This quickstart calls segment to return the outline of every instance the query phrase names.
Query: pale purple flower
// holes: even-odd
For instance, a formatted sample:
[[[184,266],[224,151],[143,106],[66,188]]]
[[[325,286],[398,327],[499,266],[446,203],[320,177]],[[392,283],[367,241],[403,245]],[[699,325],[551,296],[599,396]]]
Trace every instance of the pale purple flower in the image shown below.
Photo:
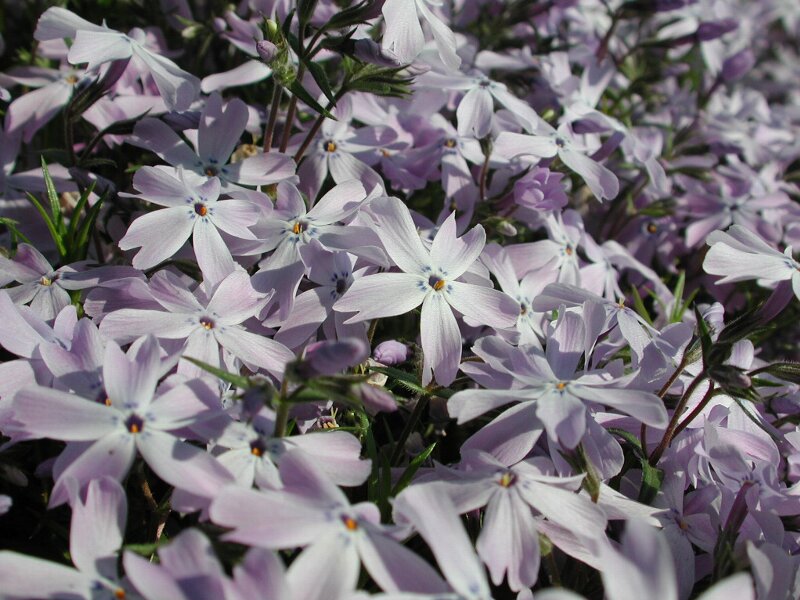
[[[394,365],[402,363],[407,360],[409,353],[409,349],[407,345],[395,340],[388,340],[377,345],[373,352],[373,359],[379,363],[386,365]]]
[[[265,407],[246,421],[231,422],[217,440],[216,457],[233,475],[240,486],[248,488],[255,484],[258,488],[278,490],[283,487],[278,470],[281,460],[289,452],[299,448],[337,485],[354,486],[362,484],[370,473],[372,461],[360,459],[361,442],[350,433],[342,431],[313,432],[281,438],[273,437],[275,418],[273,410]]]
[[[362,184],[354,179],[334,186],[312,208],[308,209],[298,189],[290,184],[280,184],[275,209],[268,220],[262,220],[256,230],[259,238],[253,252],[274,251],[258,264],[260,268],[254,279],[255,288],[276,291],[274,298],[280,308],[278,315],[281,320],[287,319],[292,309],[298,286],[306,269],[300,249],[315,239],[328,249],[348,250],[350,246],[362,246],[376,236],[366,228],[351,225],[346,228],[337,223],[349,219],[359,210],[367,195]]]
[[[427,385],[435,377],[439,384],[448,385],[454,380],[461,354],[461,337],[453,310],[487,325],[501,328],[513,325],[519,312],[515,301],[500,291],[457,280],[474,264],[484,246],[486,233],[479,225],[460,238],[456,237],[455,213],[451,214],[440,227],[428,252],[421,241],[407,208],[396,197],[374,200],[370,205],[382,241],[387,253],[402,272],[398,273],[382,273],[364,277],[355,282],[334,308],[339,311],[359,313],[346,322],[354,322],[407,313],[422,304],[421,338],[424,355],[423,384]]]
[[[792,257],[792,248],[788,246],[782,254],[755,234],[740,225],[733,225],[727,232],[717,231],[708,236],[707,243],[711,246],[706,255],[703,265],[704,270],[709,274],[723,276],[716,283],[718,284],[755,279],[759,284],[771,286],[784,281],[790,282],[796,298],[800,299],[800,264]]]
[[[429,0],[388,0],[383,4],[382,11],[385,21],[385,27],[381,45],[403,63],[411,63],[421,51],[425,43],[425,39],[419,19],[422,18],[430,27],[441,60],[449,69],[458,69],[462,59],[456,54],[456,37],[450,29],[431,9]]]
[[[533,402],[536,407],[536,415],[543,424],[551,440],[556,440],[569,449],[575,448],[586,432],[588,413],[585,403],[610,406],[628,414],[651,427],[660,428],[667,424],[667,412],[661,399],[653,393],[627,387],[634,381],[635,373],[616,378],[608,370],[600,369],[576,372],[577,363],[587,349],[586,328],[581,317],[574,313],[565,312],[560,314],[558,323],[543,352],[533,346],[513,347],[496,337],[480,339],[472,350],[504,378],[508,386],[504,389],[476,389],[459,391],[448,400],[448,412],[463,423],[490,410],[514,402]]]
[[[388,591],[442,591],[443,587],[434,570],[418,556],[391,538],[394,529],[381,524],[378,506],[367,502],[351,505],[347,498],[301,450],[293,450],[283,456],[279,468],[283,486],[282,491],[256,491],[231,485],[220,492],[210,507],[211,518],[215,523],[235,529],[224,535],[225,539],[263,548],[278,549],[307,547],[292,564],[293,572],[288,584],[295,590],[317,588],[321,579],[332,577],[325,597],[337,597],[355,588],[361,563],[381,587]],[[329,575],[335,567],[336,576]]]
[[[248,331],[242,324],[259,312],[269,297],[254,290],[246,273],[239,270],[227,275],[214,289],[207,284],[193,294],[186,290],[179,279],[167,271],[162,271],[153,276],[150,283],[152,294],[163,310],[125,308],[111,313],[103,319],[100,329],[104,335],[124,343],[145,335],[153,335],[160,339],[183,341],[177,350],[181,356],[194,358],[217,367],[234,367],[233,360],[237,358],[254,369],[263,368],[279,379],[287,362],[294,359],[294,355],[288,348],[264,335]],[[200,376],[205,371],[183,360],[177,370],[188,376]]]
[[[99,26],[89,22],[70,11],[59,7],[50,7],[39,19],[34,37],[40,41],[68,38],[73,40],[67,57],[71,64],[87,64],[89,69],[93,69],[107,62],[135,58],[144,64],[152,76],[169,110],[186,110],[199,94],[199,79],[177,67],[174,62],[144,46],[144,33],[133,29],[129,36],[104,26]]]
[[[144,167],[134,175],[134,187],[143,194],[138,197],[167,208],[148,213],[134,220],[119,243],[119,247],[124,250],[140,247],[132,262],[134,267],[144,270],[155,266],[173,256],[191,236],[197,261],[205,277],[215,283],[234,271],[235,263],[220,231],[234,238],[251,241],[257,239],[249,228],[257,223],[263,208],[246,199],[220,199],[220,181],[217,177],[206,179],[178,168],[177,177],[164,168]]]
[[[241,99],[234,99],[224,104],[220,95],[214,92],[206,101],[197,131],[190,136],[192,143],[190,147],[165,121],[147,117],[136,124],[133,135],[127,142],[155,153],[169,164],[189,170],[205,177],[217,177],[223,190],[236,189],[239,185],[251,186],[268,185],[291,178],[295,171],[294,161],[288,156],[279,152],[257,153],[237,162],[231,162],[231,155],[238,144],[248,122],[248,107]]]
[[[127,501],[125,492],[118,482],[108,476],[91,480],[83,495],[73,492],[70,534],[70,556],[77,570],[55,563],[10,551],[0,552],[0,578],[3,582],[3,595],[10,598],[57,597],[81,598],[87,600],[110,600],[126,596],[129,586],[120,580],[117,567],[117,553],[122,545],[127,513]]]
[[[502,132],[495,141],[493,151],[498,156],[509,160],[518,157],[550,158],[557,156],[567,167],[581,176],[596,198],[601,201],[615,198],[619,191],[619,181],[614,173],[587,155],[587,149],[572,130],[568,124],[563,124],[556,130],[544,121],[539,120],[532,134],[523,134],[508,132]]]
[[[230,473],[206,452],[183,441],[170,431],[185,429],[193,424],[219,416],[219,403],[217,393],[201,380],[176,385],[160,394],[155,388],[162,373],[159,347],[155,338],[150,337],[126,354],[113,342],[107,342],[103,364],[104,389],[94,397],[87,398],[57,390],[40,387],[26,387],[14,395],[11,407],[14,417],[30,435],[72,442],[88,442],[73,448],[68,466],[60,472],[50,502],[54,506],[66,500],[66,484],[74,478],[82,488],[93,478],[106,475],[119,481],[127,474],[138,452],[158,476],[170,484],[209,495],[232,479]]]

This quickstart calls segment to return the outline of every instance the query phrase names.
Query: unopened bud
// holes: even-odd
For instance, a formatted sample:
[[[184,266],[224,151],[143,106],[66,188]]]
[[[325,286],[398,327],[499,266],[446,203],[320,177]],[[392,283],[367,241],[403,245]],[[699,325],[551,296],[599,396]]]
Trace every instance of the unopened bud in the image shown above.
[[[408,347],[404,344],[395,340],[388,340],[377,345],[373,353],[373,358],[379,363],[390,366],[399,364],[406,361],[408,357]]]
[[[260,59],[269,65],[276,57],[279,51],[277,46],[271,42],[266,40],[262,40],[256,43],[256,49]]]
[[[707,42],[718,38],[738,28],[738,22],[733,19],[723,19],[725,20],[704,22],[699,25],[696,34],[697,38],[702,42]]]
[[[724,61],[722,69],[722,77],[725,82],[732,82],[742,78],[745,74],[751,70],[755,63],[755,58],[751,50],[747,48],[735,54]]]

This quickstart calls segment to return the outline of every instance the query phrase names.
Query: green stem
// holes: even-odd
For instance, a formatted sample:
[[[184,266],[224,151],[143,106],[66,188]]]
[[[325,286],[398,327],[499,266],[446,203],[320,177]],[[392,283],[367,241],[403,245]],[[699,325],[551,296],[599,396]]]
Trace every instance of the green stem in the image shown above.
[[[273,95],[270,107],[270,112],[264,135],[263,149],[264,153],[268,153],[271,149],[277,117],[279,110],[280,102],[282,95],[282,88],[275,80],[274,83]]]
[[[287,400],[288,379],[284,377],[281,386],[280,392],[277,401],[275,426],[274,433],[274,437],[284,437],[286,433],[289,414],[290,404]]]
[[[412,412],[395,446],[390,459],[390,465],[399,466],[402,458],[406,442],[413,431],[428,403],[428,398],[427,394],[418,394],[416,398],[416,403]]]

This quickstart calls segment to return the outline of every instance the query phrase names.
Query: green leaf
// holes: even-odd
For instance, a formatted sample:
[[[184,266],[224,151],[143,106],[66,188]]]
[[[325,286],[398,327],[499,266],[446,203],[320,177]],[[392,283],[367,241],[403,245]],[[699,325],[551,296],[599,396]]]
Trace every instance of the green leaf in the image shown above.
[[[754,370],[749,373],[750,376],[760,373],[766,373],[784,381],[800,384],[800,363],[792,362],[777,362]],[[762,380],[758,380],[763,382],[758,385],[781,385],[774,382],[769,382]]]
[[[336,119],[328,110],[324,108],[309,94],[298,80],[294,80],[288,88],[290,92],[314,110],[319,114],[323,115],[327,118],[334,120]]]
[[[368,370],[386,375],[397,381],[404,387],[410,391],[428,396],[433,395],[444,398],[448,398],[456,392],[446,388],[435,388],[429,389],[421,385],[414,374],[389,366],[370,366]]]
[[[632,285],[631,292],[633,297],[634,307],[636,311],[649,325],[653,326],[653,321],[647,310],[639,293],[636,287]]]
[[[49,201],[52,218],[52,222],[57,232],[61,235],[65,234],[66,229],[59,199],[54,183],[51,177],[46,163],[44,157],[40,157],[47,195]]]
[[[44,208],[37,198],[27,191],[26,195],[28,199],[36,208],[44,220],[47,227],[55,244],[62,261],[63,261],[67,253],[61,236]]]
[[[302,61],[323,93],[330,102],[332,106],[336,106],[336,98],[332,89],[326,73],[322,66],[312,60],[309,60],[304,57]]]
[[[76,204],[73,211],[72,217],[68,226],[66,234],[66,243],[70,248],[74,247],[75,240],[78,230],[80,221],[79,216],[83,213],[88,202],[89,197],[95,188],[96,182],[91,182],[90,186],[83,191]]]
[[[638,501],[649,505],[653,500],[660,489],[663,482],[664,473],[661,469],[651,466],[638,438],[629,432],[618,428],[609,428],[609,432],[623,439],[629,445],[640,464],[643,476],[639,494]]]
[[[245,390],[252,388],[254,385],[250,379],[244,376],[225,371],[207,363],[191,357],[184,356],[183,358],[222,380],[238,388]]]
[[[0,217],[0,225],[4,226],[8,228],[14,238],[23,242],[30,244],[30,240],[17,228],[18,222],[14,220],[7,217]]]
[[[313,15],[318,2],[318,0],[297,0],[297,9],[298,19],[301,30],[308,24]]]
[[[428,458],[438,443],[434,442],[430,445],[413,459],[409,464],[392,490],[392,496],[396,495],[408,485],[417,471]]]
[[[77,259],[85,259],[88,253],[89,239],[90,235],[105,199],[107,195],[103,194],[96,202],[87,213],[82,222],[73,241],[74,245],[74,250]]]

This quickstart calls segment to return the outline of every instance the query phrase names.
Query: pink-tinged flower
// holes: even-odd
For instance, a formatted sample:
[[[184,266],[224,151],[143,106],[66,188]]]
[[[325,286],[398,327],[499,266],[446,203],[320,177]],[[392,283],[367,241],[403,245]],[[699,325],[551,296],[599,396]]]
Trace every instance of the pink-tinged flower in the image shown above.
[[[214,289],[207,285],[190,293],[176,276],[166,271],[157,272],[150,281],[151,293],[164,310],[125,308],[111,313],[103,319],[100,328],[102,334],[125,344],[143,335],[153,335],[160,339],[184,341],[179,350],[181,356],[194,358],[217,367],[227,366],[235,368],[234,359],[238,359],[254,370],[262,368],[280,379],[287,362],[295,358],[293,353],[283,345],[264,336],[247,330],[242,324],[260,311],[269,297],[254,290],[246,272],[238,270],[225,277]],[[199,376],[206,373],[194,365],[182,360],[177,371],[187,376]]]
[[[519,305],[518,316],[515,328],[518,336],[514,341],[524,345],[533,345],[541,347],[541,340],[545,338],[542,326],[544,315],[541,311],[537,312],[533,310],[532,304],[547,283],[547,279],[537,272],[531,272],[524,276],[521,281],[518,279],[505,248],[493,243],[486,246],[482,256],[483,261],[497,280],[502,290],[517,301]]]
[[[80,262],[54,269],[47,259],[33,246],[24,243],[19,245],[13,260],[0,256],[0,282],[16,281],[22,285],[11,287],[5,290],[16,304],[29,304],[32,310],[44,320],[53,320],[60,311],[71,303],[69,292],[95,286],[105,280],[138,276],[138,270],[122,266],[108,266],[89,268],[89,262]]]
[[[304,264],[308,266],[308,279],[319,286],[300,293],[294,300],[290,314],[283,320],[268,319],[265,324],[272,327],[280,324],[280,329],[275,336],[275,340],[292,348],[299,347],[318,331],[321,325],[326,338],[331,339],[340,339],[350,337],[362,338],[366,342],[366,327],[365,323],[351,324],[344,324],[349,315],[333,310],[334,303],[346,293],[355,278],[363,276],[365,268],[354,271],[356,257],[345,252],[331,252],[324,249],[318,240],[312,238],[309,243],[299,248],[300,255]]]
[[[245,421],[231,422],[216,442],[218,448],[228,448],[220,453],[214,451],[217,458],[233,475],[240,486],[250,488],[255,484],[259,488],[277,490],[283,487],[278,470],[281,460],[288,452],[298,449],[306,453],[316,466],[320,467],[335,484],[343,486],[354,486],[362,484],[370,473],[371,461],[360,459],[361,442],[349,432],[338,431],[314,432],[279,438],[273,437],[275,422],[274,412],[263,406],[260,411]]]
[[[220,231],[234,238],[252,241],[257,238],[248,228],[256,224],[263,209],[247,199],[220,199],[220,182],[218,178],[205,179],[179,168],[176,177],[164,168],[144,167],[134,175],[134,187],[141,192],[140,198],[167,208],[148,213],[134,220],[124,237],[119,242],[119,247],[124,250],[140,247],[132,262],[135,268],[143,270],[151,268],[173,256],[191,236],[193,241],[194,253],[205,278],[216,284],[236,268],[228,246],[220,235]]]
[[[537,114],[527,103],[510,93],[505,85],[490,79],[478,71],[473,71],[469,74],[442,74],[431,71],[420,76],[417,81],[417,85],[434,89],[461,90],[465,92],[456,109],[459,136],[473,136],[478,139],[486,137],[491,131],[494,112],[494,100],[510,112],[512,118],[519,119],[520,124],[537,123],[541,120]]]
[[[565,312],[560,315],[555,331],[547,342],[545,352],[530,346],[515,348],[497,338],[482,338],[472,350],[500,375],[499,381],[505,380],[507,387],[503,389],[473,389],[457,392],[448,400],[448,412],[460,422],[465,422],[490,410],[510,403],[531,402],[536,406],[536,415],[543,424],[551,440],[557,441],[569,449],[575,448],[586,432],[589,413],[585,404],[611,406],[652,427],[661,428],[667,424],[667,412],[661,399],[653,393],[627,387],[634,381],[635,373],[616,378],[606,369],[599,369],[576,372],[578,362],[587,350],[586,328],[581,317],[575,313]]]
[[[378,507],[368,501],[352,505],[347,498],[301,450],[292,450],[283,456],[279,469],[283,485],[282,491],[257,491],[229,485],[217,495],[210,508],[211,519],[217,524],[234,528],[224,539],[267,549],[307,548],[293,561],[289,584],[296,593],[313,588],[319,589],[321,581],[330,577],[325,597],[337,598],[355,588],[361,563],[383,590],[394,591],[440,592],[444,590],[441,580],[426,562],[392,538],[393,528],[381,525]],[[329,573],[335,567],[336,575]]]
[[[447,494],[435,484],[427,485],[412,485],[405,489],[395,500],[393,514],[395,521],[399,524],[410,524],[426,542],[432,551],[443,574],[455,595],[444,593],[421,596],[425,600],[435,600],[439,598],[457,598],[465,600],[490,600],[492,596],[485,572],[459,517],[457,508]],[[387,600],[402,600],[407,596],[397,595],[387,595]]]
[[[783,253],[770,246],[754,233],[739,225],[733,225],[727,232],[717,231],[708,236],[707,243],[711,246],[706,255],[703,265],[704,270],[709,274],[723,276],[715,283],[719,284],[756,279],[760,285],[770,285],[784,281],[790,281],[795,295],[800,300],[800,263],[792,257],[792,247],[787,247]]]
[[[236,189],[238,185],[255,186],[273,184],[293,176],[295,172],[295,163],[289,156],[277,152],[259,153],[236,162],[230,162],[231,156],[239,141],[248,121],[248,110],[246,104],[238,99],[230,100],[224,107],[220,95],[215,93],[208,98],[200,118],[200,122],[192,148],[170,127],[162,121],[154,118],[146,118],[136,124],[133,135],[128,142],[155,153],[171,165],[189,170],[205,177],[217,177],[223,190]]]
[[[377,245],[376,235],[367,228],[350,225],[345,228],[337,223],[348,219],[358,211],[367,195],[362,184],[355,180],[349,180],[332,188],[309,210],[297,188],[289,184],[281,184],[278,189],[278,199],[271,217],[259,224],[257,230],[259,241],[255,248],[256,252],[274,251],[271,255],[259,263],[260,269],[254,277],[254,285],[259,289],[276,291],[274,298],[280,307],[278,316],[282,321],[288,317],[293,306],[298,286],[306,269],[300,249],[316,238],[327,249],[349,250],[348,245],[362,246],[374,239]]]
[[[134,29],[127,35],[104,26],[98,26],[80,17],[71,11],[58,7],[50,7],[39,19],[34,37],[40,41],[68,38],[73,40],[67,57],[71,64],[87,64],[89,70],[108,62],[136,58],[144,64],[152,76],[169,110],[186,110],[197,97],[199,93],[199,79],[177,67],[174,62],[144,46],[144,33],[140,30]]]
[[[100,598],[125,598],[129,585],[120,581],[117,566],[117,553],[122,545],[127,513],[127,502],[125,492],[117,481],[107,476],[91,480],[83,495],[73,493],[70,532],[70,556],[77,570],[59,564],[13,552],[0,552],[0,578],[3,582],[3,596],[10,598],[78,598],[89,600]]]
[[[501,461],[486,452],[471,449],[464,453],[460,471],[446,471],[447,480],[431,484],[418,484],[440,486],[441,493],[449,495],[460,514],[486,507],[482,530],[477,540],[476,547],[479,555],[488,568],[494,585],[500,585],[507,574],[509,587],[515,592],[531,586],[538,580],[539,564],[539,525],[545,520],[572,533],[589,552],[594,548],[594,540],[599,541],[605,539],[606,516],[601,508],[586,497],[578,494],[583,476],[557,477],[551,462],[542,457],[526,460]]]
[[[8,76],[13,82],[35,89],[15,99],[8,107],[5,120],[6,130],[10,134],[21,132],[23,141],[29,143],[37,131],[49,122],[69,102],[75,88],[81,86],[89,77],[72,68],[63,68],[59,70],[40,67],[25,67],[9,71]]]
[[[498,156],[509,160],[520,157],[551,158],[557,156],[570,169],[580,175],[598,200],[611,199],[615,198],[619,191],[619,182],[615,174],[606,167],[586,155],[587,148],[581,143],[568,124],[561,125],[557,130],[539,119],[532,134],[523,134],[508,132],[502,132],[495,141],[493,151]]]
[[[385,20],[385,28],[381,45],[402,63],[411,63],[421,51],[425,43],[424,33],[419,20],[421,18],[429,25],[441,60],[449,68],[455,70],[460,66],[461,59],[456,53],[457,45],[455,35],[439,17],[435,15],[428,4],[434,4],[429,0],[387,0],[381,9]]]
[[[351,119],[361,115],[354,115],[352,103],[345,98],[334,111],[337,120],[325,119],[316,140],[309,148],[298,170],[300,180],[298,187],[311,199],[316,199],[329,173],[336,185],[355,179],[361,182],[368,194],[372,195],[375,188],[384,193],[384,180],[367,162],[371,154],[393,143],[397,136],[393,129],[383,126],[367,126],[355,128]],[[294,137],[293,144],[300,144],[307,134],[303,132]]]
[[[455,212],[446,219],[435,236],[429,252],[423,245],[407,207],[398,198],[385,198],[371,202],[370,206],[386,252],[402,272],[370,275],[356,281],[334,307],[338,311],[359,313],[345,323],[403,314],[422,304],[421,327],[421,341],[424,354],[423,382],[426,386],[435,375],[437,383],[448,386],[455,378],[461,355],[461,336],[453,310],[486,325],[501,328],[513,326],[519,313],[518,305],[513,299],[498,290],[458,281],[477,259],[484,247],[485,233],[481,225],[477,226],[460,238],[456,237]]]
[[[107,343],[103,364],[104,389],[95,397],[87,398],[54,389],[27,387],[15,393],[11,406],[13,416],[31,436],[83,443],[68,449],[68,464],[58,475],[50,502],[54,506],[67,500],[68,482],[75,479],[82,488],[92,479],[106,475],[119,481],[127,474],[138,452],[160,478],[174,486],[209,496],[233,479],[231,474],[208,453],[178,438],[172,431],[185,432],[191,425],[220,415],[218,394],[200,379],[177,385],[160,394],[155,388],[162,372],[159,347],[155,338],[149,337],[141,344],[135,345],[127,356],[114,342]]]

